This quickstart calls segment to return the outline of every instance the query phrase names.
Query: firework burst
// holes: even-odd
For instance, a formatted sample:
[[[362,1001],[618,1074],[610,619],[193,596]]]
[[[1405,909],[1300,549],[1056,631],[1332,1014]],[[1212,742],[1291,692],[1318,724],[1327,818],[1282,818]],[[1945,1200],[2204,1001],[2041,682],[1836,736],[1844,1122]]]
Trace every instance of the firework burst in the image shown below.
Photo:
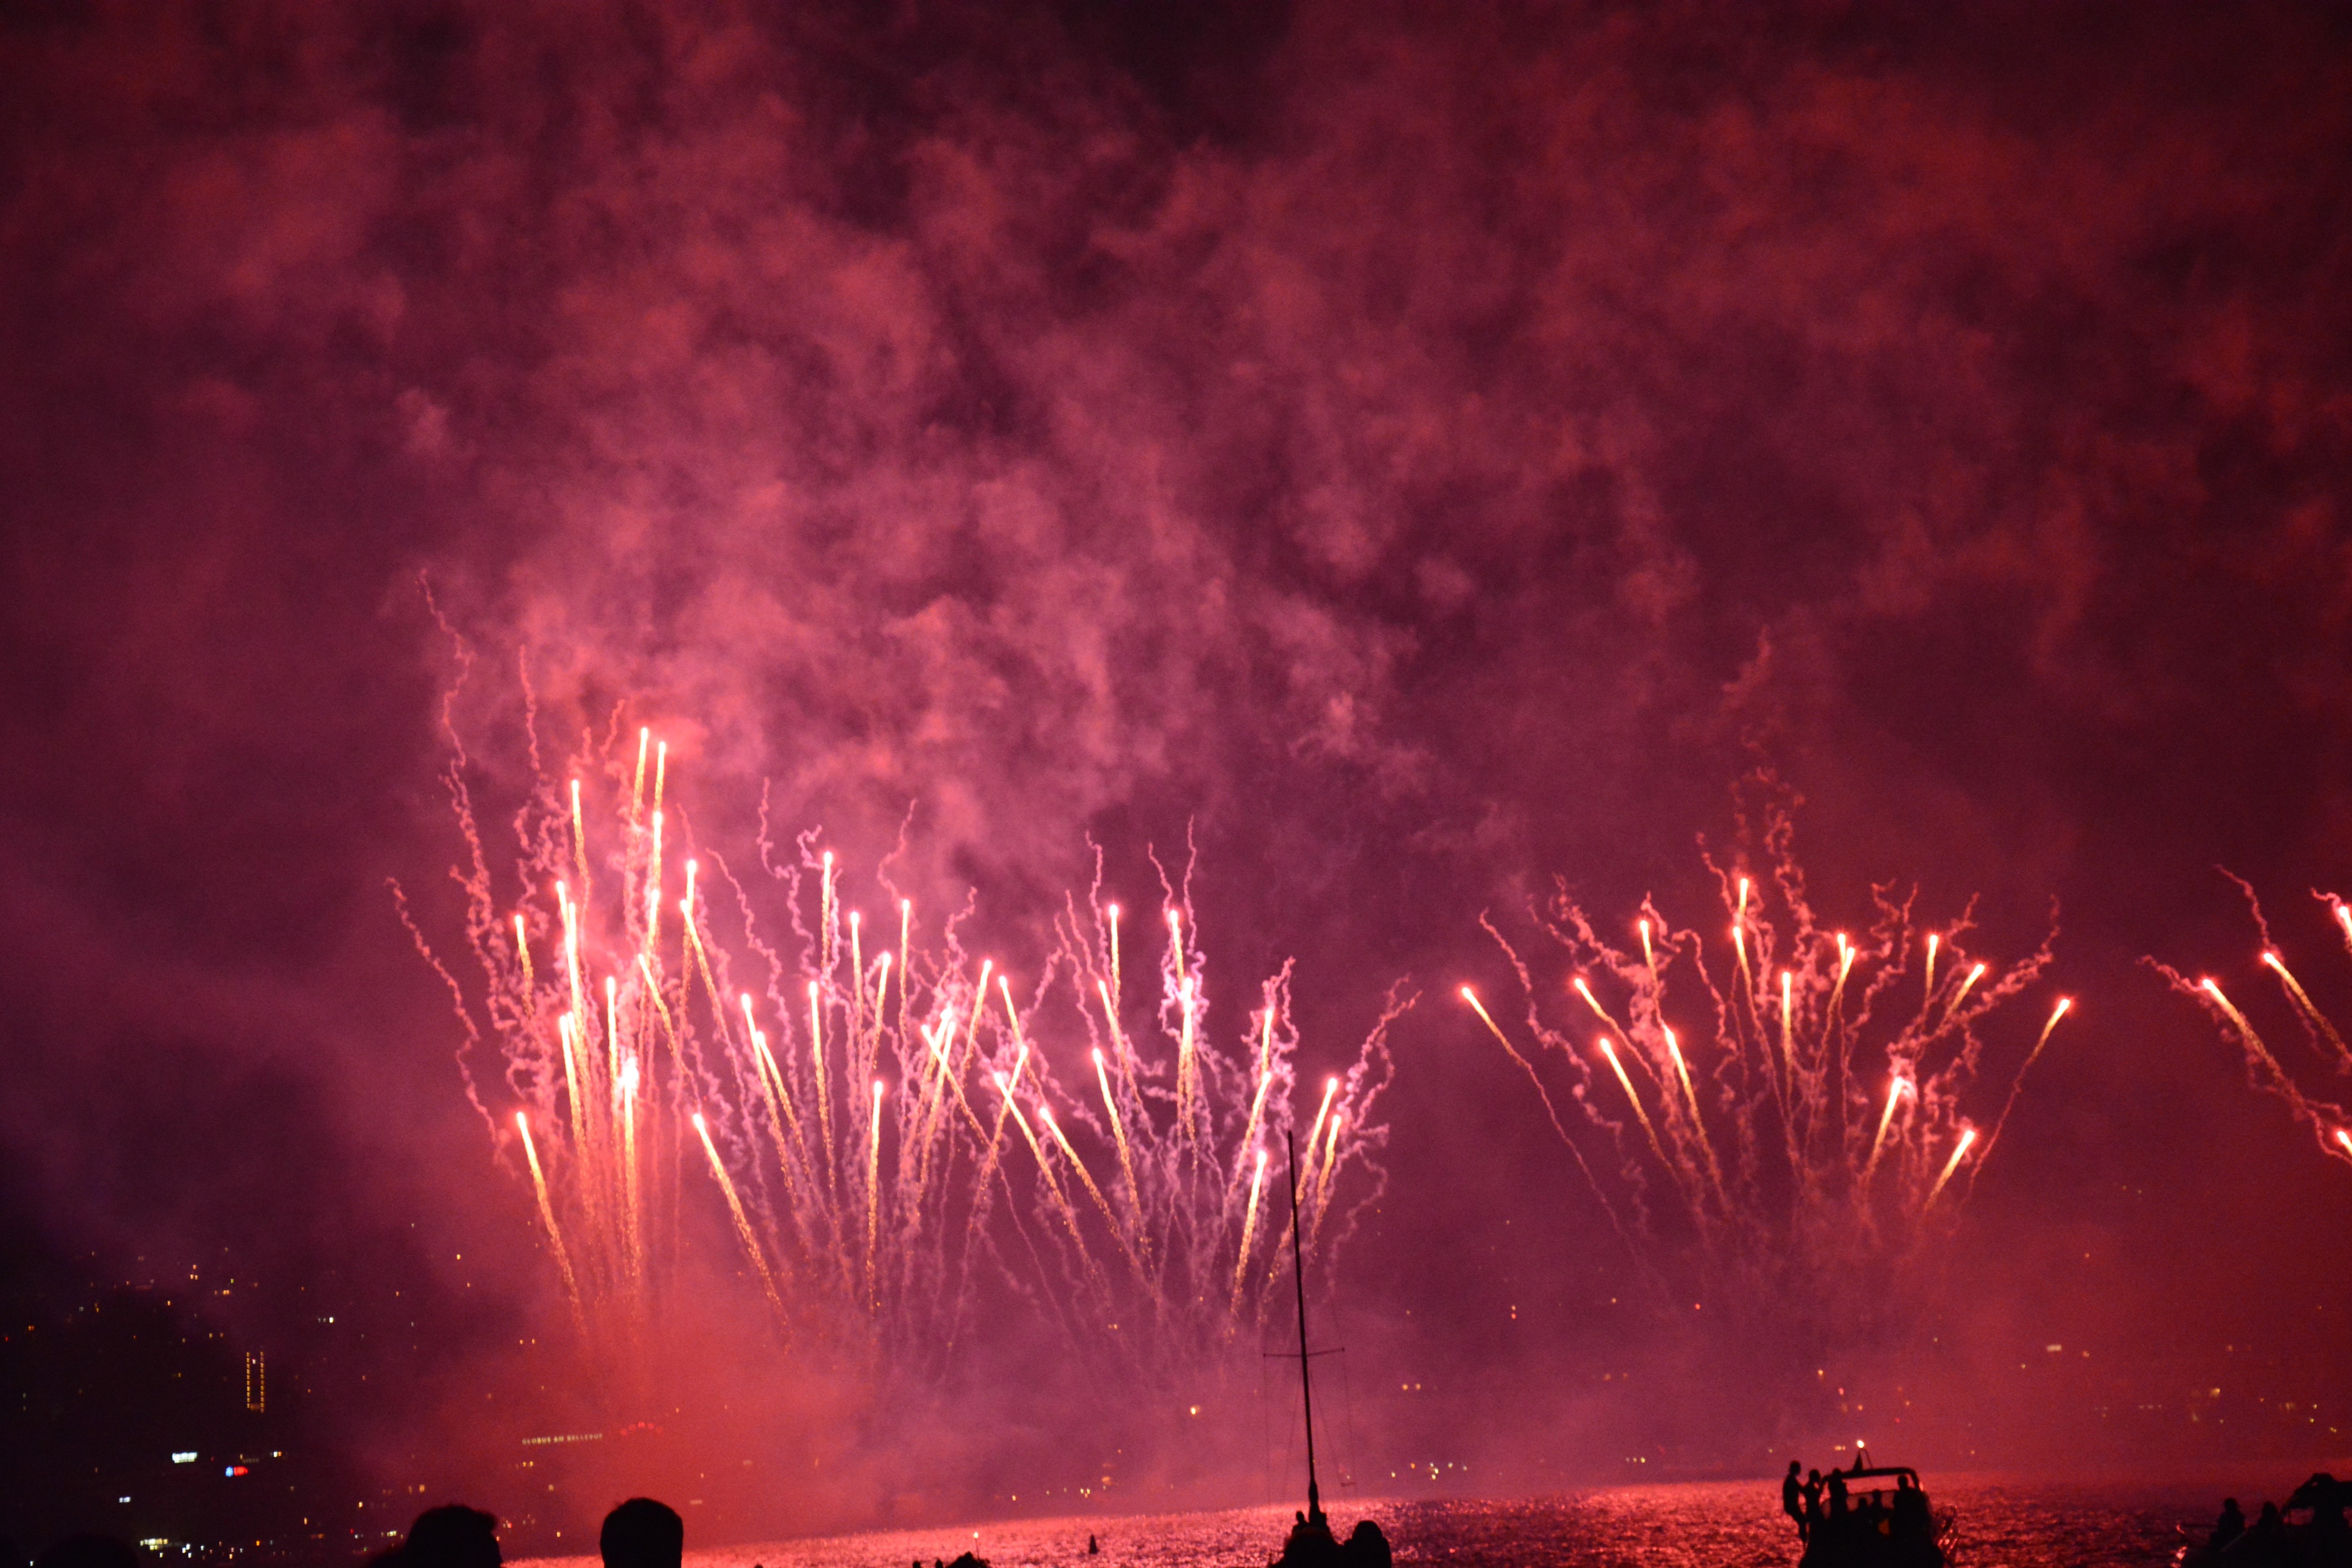
[[[2218,979],[2208,974],[2193,978],[2161,963],[2148,961],[2179,992],[2195,1000],[2242,1050],[2251,1082],[2286,1104],[2296,1120],[2308,1129],[2322,1154],[2352,1165],[2352,1107],[2305,1085],[2242,1007],[2231,1000]],[[2231,877],[2245,899],[2261,943],[2255,961],[2279,988],[2307,1054],[2336,1078],[2352,1073],[2352,1047],[2290,968],[2251,884]],[[2347,955],[2352,955],[2352,910],[2339,895],[2314,890],[2313,898],[2328,910],[2335,935]]]
[[[643,730],[631,746],[582,755],[571,777],[541,780],[514,819],[519,873],[504,891],[491,867],[460,752],[448,780],[468,859],[458,870],[480,983],[467,987],[437,961],[469,1039],[497,1041],[502,1070],[467,1080],[503,1155],[520,1155],[546,1246],[583,1335],[614,1361],[639,1356],[655,1339],[701,1214],[722,1212],[744,1272],[791,1352],[890,1381],[937,1382],[1016,1304],[1099,1373],[1167,1383],[1247,1350],[1289,1267],[1285,1216],[1267,1212],[1264,1158],[1289,1127],[1302,1089],[1317,1108],[1301,1179],[1309,1255],[1325,1273],[1355,1210],[1382,1188],[1377,1103],[1389,1078],[1386,1029],[1408,1003],[1392,998],[1349,1067],[1301,1086],[1288,967],[1262,983],[1235,1040],[1212,1027],[1211,987],[1183,879],[1163,882],[1160,907],[1136,921],[1095,889],[1066,900],[1031,977],[964,952],[961,912],[935,926],[886,887],[869,921],[835,855],[805,835],[782,854],[765,837],[750,886],[694,839],[677,806],[667,746]]]
[[[1992,1019],[2040,984],[2051,946],[2003,964],[1969,950],[1969,917],[1923,929],[1909,896],[1877,889],[1871,924],[1855,931],[1824,925],[1809,904],[1786,810],[1768,813],[1760,875],[1706,865],[1720,889],[1723,922],[1708,933],[1677,927],[1646,899],[1616,942],[1563,889],[1530,912],[1540,937],[1532,944],[1486,922],[1522,994],[1517,1017],[1499,1021],[1468,985],[1460,994],[1476,1018],[1524,1072],[1591,1192],[1661,1300],[1707,1303],[1720,1322],[1782,1332],[1796,1352],[1871,1339],[1917,1293],[1909,1285],[1928,1241],[1960,1207],[1998,1143],[2024,1078],[2072,1003],[2053,997],[2037,1033],[2017,1030],[2006,1087],[1986,1094]]]

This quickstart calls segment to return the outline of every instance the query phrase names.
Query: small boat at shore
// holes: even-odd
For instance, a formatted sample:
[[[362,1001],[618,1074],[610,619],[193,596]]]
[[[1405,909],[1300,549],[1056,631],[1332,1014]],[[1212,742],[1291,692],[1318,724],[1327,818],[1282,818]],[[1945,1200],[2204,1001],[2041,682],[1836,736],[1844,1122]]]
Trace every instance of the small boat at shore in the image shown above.
[[[1286,1133],[1289,1167],[1290,1230],[1299,1342],[1298,1360],[1305,1419],[1307,1479],[1307,1508],[1295,1514],[1295,1523],[1273,1568],[1391,1568],[1391,1548],[1377,1523],[1369,1519],[1360,1520],[1344,1543],[1337,1538],[1320,1505],[1315,1459],[1310,1360],[1304,1289],[1295,1142]]]

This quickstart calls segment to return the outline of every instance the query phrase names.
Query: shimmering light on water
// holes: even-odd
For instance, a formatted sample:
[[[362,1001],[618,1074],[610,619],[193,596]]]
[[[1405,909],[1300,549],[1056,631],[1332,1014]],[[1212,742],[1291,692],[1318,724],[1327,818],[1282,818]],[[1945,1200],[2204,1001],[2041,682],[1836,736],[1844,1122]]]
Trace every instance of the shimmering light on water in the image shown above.
[[[1772,1482],[1741,1482],[1630,1488],[1516,1501],[1335,1501],[1333,1519],[1342,1534],[1364,1513],[1380,1521],[1400,1561],[1474,1568],[1716,1568],[1727,1564],[1794,1564],[1799,1552]],[[1283,1508],[1159,1516],[1092,1516],[1008,1521],[972,1528],[906,1531],[771,1542],[687,1552],[687,1568],[881,1568],[947,1559],[971,1549],[997,1568],[1264,1568],[1276,1553],[1291,1515]],[[1959,1515],[1958,1568],[2098,1568],[2165,1563],[2188,1527],[2202,1534],[2225,1490],[2247,1499],[2250,1514],[2264,1491],[2242,1482],[2172,1487],[2052,1484],[1976,1479],[1938,1483],[1929,1477],[1936,1507]],[[595,1568],[595,1558],[540,1559],[537,1568]],[[2300,1476],[2280,1475],[2268,1495],[2283,1498]],[[1089,1531],[1100,1541],[1101,1555],[1086,1557]]]

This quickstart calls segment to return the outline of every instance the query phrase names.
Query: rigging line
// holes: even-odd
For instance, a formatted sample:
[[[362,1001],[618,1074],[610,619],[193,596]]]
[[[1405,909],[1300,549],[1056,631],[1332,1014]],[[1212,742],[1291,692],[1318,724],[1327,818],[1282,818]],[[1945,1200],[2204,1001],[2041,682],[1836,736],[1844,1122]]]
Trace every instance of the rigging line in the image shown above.
[[[1297,1191],[1298,1184],[1295,1139],[1286,1128],[1295,1292],[1299,1339],[1298,1355],[1303,1400],[1308,1503],[1307,1519],[1310,1523],[1322,1521],[1315,1459],[1310,1361],[1305,1301],[1301,1230]]]

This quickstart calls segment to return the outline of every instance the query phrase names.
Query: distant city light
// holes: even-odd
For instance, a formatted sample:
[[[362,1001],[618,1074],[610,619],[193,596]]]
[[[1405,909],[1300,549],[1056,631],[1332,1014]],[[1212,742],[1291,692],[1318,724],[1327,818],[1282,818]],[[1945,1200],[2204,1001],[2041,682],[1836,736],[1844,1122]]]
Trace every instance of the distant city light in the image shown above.
[[[241,1477],[249,1473],[247,1468],[242,1465],[232,1465],[225,1468],[225,1478],[231,1478]]]
[[[194,1463],[199,1456],[195,1451],[175,1451],[171,1454],[172,1462],[175,1464],[187,1464]]]

